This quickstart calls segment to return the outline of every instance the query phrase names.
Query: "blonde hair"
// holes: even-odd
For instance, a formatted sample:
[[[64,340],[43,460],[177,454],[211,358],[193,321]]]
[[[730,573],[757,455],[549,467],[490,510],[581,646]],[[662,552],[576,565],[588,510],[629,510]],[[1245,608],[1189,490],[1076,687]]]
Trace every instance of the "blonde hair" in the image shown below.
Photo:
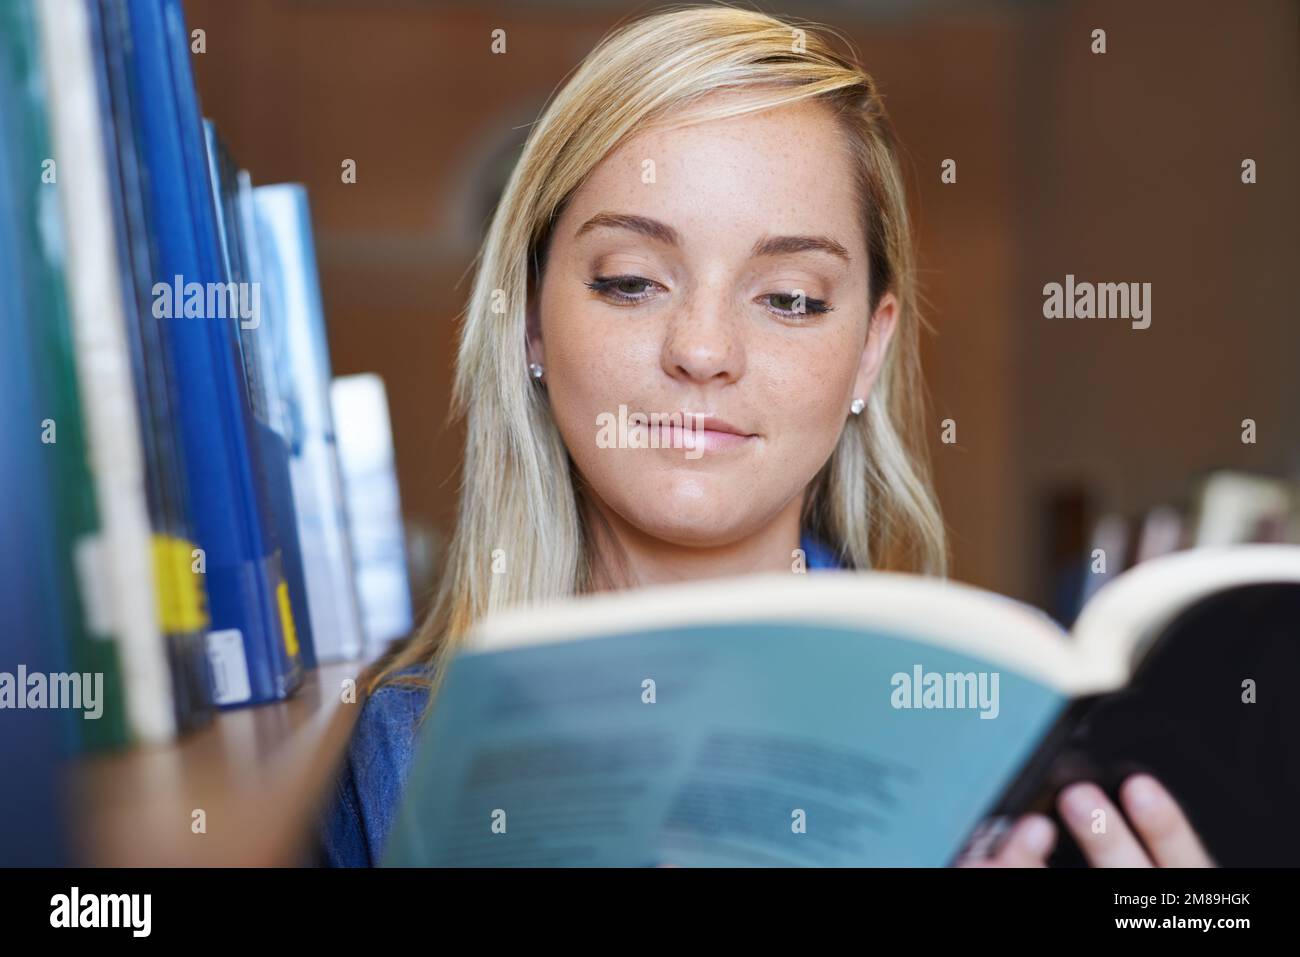
[[[851,567],[943,574],[946,564],[944,527],[933,495],[923,434],[924,392],[920,371],[914,252],[894,137],[874,80],[815,31],[758,13],[720,5],[662,11],[619,28],[601,42],[554,97],[533,128],[491,220],[463,321],[452,413],[466,418],[467,434],[457,526],[430,614],[415,637],[374,668],[370,689],[388,681],[438,684],[444,664],[479,618],[498,609],[577,594],[590,587],[589,542],[567,452],[542,390],[533,386],[526,371],[526,308],[531,282],[536,283],[552,225],[570,197],[596,165],[630,134],[716,92],[743,90],[756,95],[727,100],[691,118],[717,119],[814,98],[832,108],[854,148],[868,249],[872,313],[884,292],[892,290],[899,304],[896,330],[864,415],[849,418],[834,453],[808,488],[803,525]],[[492,574],[494,552],[508,562],[505,574]],[[415,676],[395,673],[424,665]]]

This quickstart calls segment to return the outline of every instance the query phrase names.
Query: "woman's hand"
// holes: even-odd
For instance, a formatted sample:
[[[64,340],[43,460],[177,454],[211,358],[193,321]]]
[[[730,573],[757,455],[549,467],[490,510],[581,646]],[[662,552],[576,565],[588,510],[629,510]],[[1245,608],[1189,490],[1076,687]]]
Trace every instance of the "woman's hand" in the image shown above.
[[[1057,810],[1089,862],[1094,867],[1210,867],[1214,865],[1177,802],[1152,776],[1140,773],[1127,778],[1119,790],[1124,813],[1115,808],[1100,788],[1090,783],[1075,784],[1063,789],[1057,800]],[[1056,842],[1056,827],[1046,816],[1035,814],[1019,818],[993,858],[963,862],[963,866],[986,867],[1044,867]]]

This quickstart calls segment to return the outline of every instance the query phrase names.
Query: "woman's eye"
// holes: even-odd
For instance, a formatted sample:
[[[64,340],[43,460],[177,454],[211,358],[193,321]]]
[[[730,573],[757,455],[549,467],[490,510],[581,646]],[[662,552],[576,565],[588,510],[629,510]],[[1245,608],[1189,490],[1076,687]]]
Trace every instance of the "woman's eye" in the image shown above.
[[[765,302],[776,312],[787,315],[799,315],[803,314],[816,315],[827,313],[831,308],[825,300],[808,297],[800,291],[786,293],[774,293],[763,296],[761,300]]]
[[[648,298],[659,284],[643,277],[628,275],[604,277],[598,276],[586,283],[587,287],[611,301],[622,304],[638,302]],[[788,293],[771,293],[759,298],[773,311],[784,316],[819,315],[831,311],[831,306],[824,300],[808,297],[802,291],[796,290]]]
[[[589,288],[596,292],[616,301],[631,302],[642,300],[658,284],[642,277],[630,276],[598,277],[586,283]]]

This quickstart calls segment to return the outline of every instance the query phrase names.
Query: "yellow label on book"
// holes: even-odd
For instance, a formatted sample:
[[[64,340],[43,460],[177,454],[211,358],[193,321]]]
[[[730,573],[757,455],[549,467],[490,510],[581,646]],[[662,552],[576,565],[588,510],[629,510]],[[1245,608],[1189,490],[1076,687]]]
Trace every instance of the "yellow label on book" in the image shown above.
[[[206,605],[206,594],[199,576],[192,569],[193,543],[182,539],[156,533],[151,537],[156,585],[158,618],[161,628],[166,634],[182,634],[206,629],[209,621]]]
[[[281,580],[276,591],[280,613],[285,644],[287,652],[290,658],[296,657],[299,653],[299,645],[296,634],[296,628],[293,620],[287,583]]]

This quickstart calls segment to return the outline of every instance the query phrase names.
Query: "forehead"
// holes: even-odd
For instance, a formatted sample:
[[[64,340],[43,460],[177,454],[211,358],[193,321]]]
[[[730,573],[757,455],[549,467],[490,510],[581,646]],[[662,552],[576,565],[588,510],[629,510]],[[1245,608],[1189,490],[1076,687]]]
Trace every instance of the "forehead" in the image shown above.
[[[729,237],[749,244],[757,234],[828,233],[857,254],[865,245],[852,153],[845,133],[827,106],[810,100],[721,119],[695,120],[699,110],[717,106],[719,94],[701,101],[696,111],[669,115],[669,125],[658,124],[632,134],[598,164],[565,208],[569,231],[599,211],[646,215],[671,223],[689,244],[693,238],[713,244]]]

